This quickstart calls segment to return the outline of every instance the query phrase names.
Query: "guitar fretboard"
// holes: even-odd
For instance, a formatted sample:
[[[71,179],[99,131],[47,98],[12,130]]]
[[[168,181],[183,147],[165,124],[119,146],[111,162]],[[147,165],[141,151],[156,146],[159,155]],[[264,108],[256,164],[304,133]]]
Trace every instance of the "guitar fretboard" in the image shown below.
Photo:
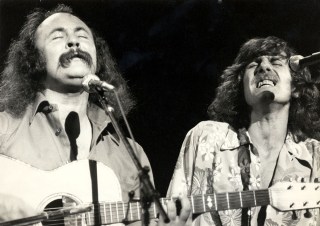
[[[193,214],[196,214],[213,211],[235,209],[258,206],[262,206],[270,204],[269,193],[268,189],[263,190],[256,190],[236,192],[222,193],[198,195],[194,195],[189,197]],[[128,203],[120,202],[114,202],[110,203],[106,202],[106,203],[93,204],[93,209],[91,212],[84,214],[87,225],[103,224],[122,223],[127,215],[127,220],[131,222],[134,221],[141,220],[142,214],[141,206],[139,202],[132,202]],[[158,212],[154,203],[152,203],[149,209],[150,218],[156,218]],[[171,199],[163,198],[159,200],[163,206],[166,206],[167,201]],[[67,220],[72,221],[80,220],[75,216],[70,216]]]

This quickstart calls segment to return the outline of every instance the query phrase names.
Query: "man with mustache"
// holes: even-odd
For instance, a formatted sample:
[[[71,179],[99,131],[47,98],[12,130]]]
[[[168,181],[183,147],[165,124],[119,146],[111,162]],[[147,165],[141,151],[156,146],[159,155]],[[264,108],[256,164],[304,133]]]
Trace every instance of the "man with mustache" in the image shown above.
[[[318,182],[320,175],[320,149],[319,84],[312,79],[308,69],[303,69],[296,71],[291,70],[288,63],[289,58],[297,53],[284,41],[275,37],[255,38],[248,41],[242,46],[233,64],[224,70],[220,86],[217,88],[216,97],[207,110],[211,120],[202,122],[189,131],[183,143],[174,174],[168,192],[168,196],[206,194],[232,192],[247,190],[256,190],[269,188],[277,182]],[[193,217],[194,225],[233,225],[237,226],[252,225],[297,225],[302,226],[319,224],[319,209],[292,211],[282,212],[270,206],[242,208],[243,204],[249,202],[248,197],[238,195],[236,199],[231,197],[218,205],[231,206],[239,201],[238,208],[201,214]],[[211,205],[219,201],[212,198]],[[314,201],[320,197],[309,197]],[[306,191],[305,198],[309,195]],[[294,199],[289,201],[295,203]]]
[[[71,8],[64,5],[58,5],[55,9],[48,11],[37,9],[28,16],[17,40],[12,43],[4,71],[1,75],[0,94],[0,106],[4,111],[0,113],[0,150],[1,158],[13,159],[38,169],[49,171],[58,168],[76,160],[86,159],[95,160],[104,164],[110,170],[110,178],[103,178],[109,182],[110,189],[117,184],[121,185],[117,195],[127,203],[129,191],[134,191],[135,197],[139,197],[139,182],[138,171],[124,145],[116,134],[109,118],[98,103],[96,96],[84,91],[82,84],[85,75],[97,75],[100,79],[108,82],[116,88],[126,114],[130,111],[134,103],[129,94],[128,89],[124,80],[118,71],[108,49],[106,42],[72,12]],[[12,195],[0,194],[0,217],[2,221],[15,219],[36,214],[21,201]],[[183,207],[180,216],[176,216],[176,208],[172,201],[168,203],[168,213],[172,225],[184,225],[190,211],[187,198],[182,198]],[[116,98],[112,92],[105,92],[109,102],[115,109],[115,116],[120,119],[120,111],[116,102]],[[148,160],[140,145],[136,144],[137,148],[136,153],[142,165],[151,167]],[[10,173],[3,167],[4,177],[11,177]],[[38,183],[41,192],[41,181],[30,181],[30,183]],[[25,184],[15,184],[23,189]],[[151,181],[153,181],[152,172],[150,172]],[[78,178],[84,175],[73,175]],[[111,194],[111,199],[117,196]],[[165,223],[160,219],[160,225]],[[98,195],[93,192],[92,196]]]

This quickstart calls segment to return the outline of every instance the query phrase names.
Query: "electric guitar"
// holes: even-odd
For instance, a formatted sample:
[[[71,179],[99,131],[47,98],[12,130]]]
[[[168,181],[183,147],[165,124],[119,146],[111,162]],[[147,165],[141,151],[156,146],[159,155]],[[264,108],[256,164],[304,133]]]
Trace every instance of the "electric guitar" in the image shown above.
[[[110,168],[99,162],[84,160],[75,161],[51,171],[46,171],[40,170],[29,165],[5,156],[0,156],[0,193],[4,193],[21,198],[33,208],[40,212],[47,211],[45,212],[55,211],[60,208],[67,210],[80,205],[81,206],[90,207],[91,210],[85,213],[75,214],[69,215],[58,220],[57,219],[42,221],[42,225],[93,225],[121,223],[127,215],[127,221],[132,221],[141,220],[141,207],[139,201],[127,203],[122,202],[120,185],[116,176]],[[235,192],[195,195],[189,197],[193,214],[197,214],[206,212],[260,206],[270,205],[281,211],[316,208],[320,208],[320,183],[310,183],[280,182],[267,189]],[[156,207],[153,202],[148,212],[151,218],[157,218],[157,213]],[[163,198],[160,201],[164,207],[169,199]],[[51,208],[58,203],[59,207]],[[11,225],[4,223],[0,223],[0,225]]]

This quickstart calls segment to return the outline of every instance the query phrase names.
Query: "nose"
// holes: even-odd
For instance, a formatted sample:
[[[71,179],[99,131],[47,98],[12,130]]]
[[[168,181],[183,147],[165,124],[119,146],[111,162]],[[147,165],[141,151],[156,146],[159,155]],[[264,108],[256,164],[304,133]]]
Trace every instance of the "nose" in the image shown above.
[[[255,74],[263,73],[267,73],[271,71],[271,64],[267,58],[262,58],[260,63],[258,67],[256,69]]]
[[[66,48],[69,48],[67,49],[71,48],[76,49],[80,47],[80,44],[77,37],[73,36],[69,37],[69,38],[66,44]]]

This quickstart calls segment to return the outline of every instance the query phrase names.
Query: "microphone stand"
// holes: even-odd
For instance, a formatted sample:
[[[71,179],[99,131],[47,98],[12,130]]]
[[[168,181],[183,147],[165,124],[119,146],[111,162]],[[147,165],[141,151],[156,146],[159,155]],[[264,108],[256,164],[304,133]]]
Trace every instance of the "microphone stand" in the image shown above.
[[[119,125],[114,115],[114,108],[108,104],[108,101],[103,91],[96,90],[95,94],[96,93],[101,104],[105,112],[109,117],[116,132],[120,139],[124,144],[129,154],[138,170],[138,174],[140,179],[140,201],[142,209],[142,226],[148,226],[150,222],[149,209],[152,201],[154,201],[159,213],[163,218],[165,223],[169,223],[170,221],[159,200],[159,193],[155,189],[152,184],[148,175],[149,169],[147,166],[143,167],[140,162],[128,140],[124,135],[124,133],[122,129]]]

